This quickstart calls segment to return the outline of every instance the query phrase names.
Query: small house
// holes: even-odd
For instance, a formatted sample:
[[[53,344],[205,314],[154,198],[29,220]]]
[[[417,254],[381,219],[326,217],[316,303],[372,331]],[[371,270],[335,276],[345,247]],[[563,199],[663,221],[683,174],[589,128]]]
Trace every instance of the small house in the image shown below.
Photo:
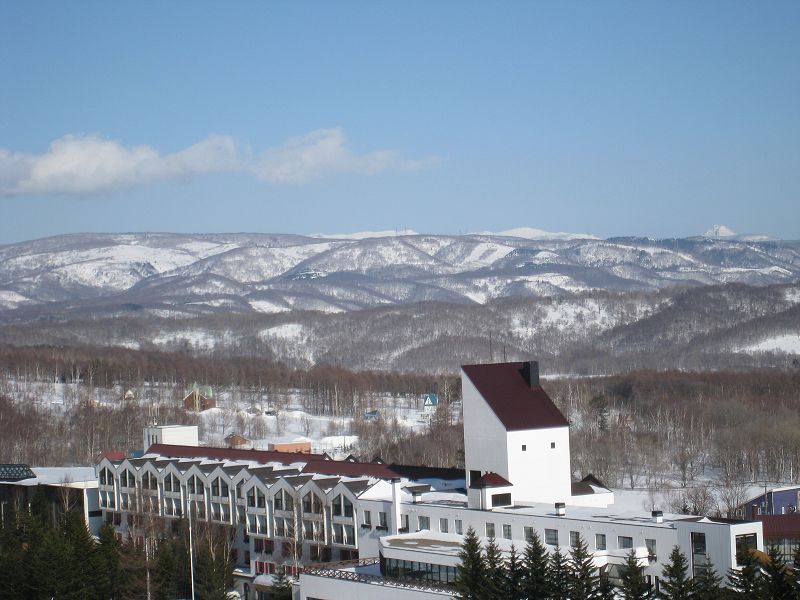
[[[423,398],[423,411],[426,413],[433,413],[437,410],[439,403],[438,395],[434,393],[426,393]]]
[[[206,385],[202,386],[194,383],[191,389],[183,399],[184,410],[199,412],[215,407],[216,403],[213,397],[213,391],[211,387]]]
[[[311,441],[292,441],[294,442],[275,443],[271,443],[267,446],[269,451],[286,452],[292,452],[305,454],[309,454],[312,452]]]
[[[251,445],[251,441],[245,437],[236,433],[232,433],[227,435],[224,439],[227,447],[232,448],[242,448]]]

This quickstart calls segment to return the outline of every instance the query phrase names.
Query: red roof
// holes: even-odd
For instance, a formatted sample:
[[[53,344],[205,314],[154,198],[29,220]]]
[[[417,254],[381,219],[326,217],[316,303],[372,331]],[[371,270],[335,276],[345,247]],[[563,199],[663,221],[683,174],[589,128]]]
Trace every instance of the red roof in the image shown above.
[[[306,461],[316,458],[324,460],[320,454],[313,454],[293,452],[265,451],[241,449],[161,444],[153,444],[146,453],[156,453],[165,457],[186,458],[204,458],[216,460],[233,460],[252,461],[263,463],[275,462],[283,464],[289,464]]]
[[[470,484],[470,488],[480,488],[503,487],[512,486],[512,484],[500,475],[490,471]]]
[[[568,426],[568,421],[543,389],[538,385],[530,387],[521,373],[523,362],[469,365],[462,366],[463,371],[486,401],[508,432],[532,429],[539,429]]]
[[[106,451],[100,453],[97,458],[98,463],[105,458],[111,461],[119,461],[123,460],[127,457],[127,453],[123,451]]]
[[[800,514],[786,514],[784,515],[755,515],[755,519],[762,521],[764,540],[790,539],[800,539]]]
[[[322,459],[313,459],[308,461],[302,471],[304,473],[314,473],[328,475],[334,475],[352,477],[360,477],[365,476],[383,479],[391,479],[400,477],[400,475],[386,465],[377,463],[369,463],[342,461],[334,461]]]

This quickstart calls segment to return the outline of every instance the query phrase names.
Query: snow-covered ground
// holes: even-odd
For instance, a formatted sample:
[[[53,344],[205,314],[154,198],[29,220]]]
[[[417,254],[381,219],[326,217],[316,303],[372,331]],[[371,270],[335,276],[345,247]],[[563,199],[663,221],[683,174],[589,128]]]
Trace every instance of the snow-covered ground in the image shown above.
[[[800,354],[800,334],[786,334],[782,335],[773,336],[762,341],[738,348],[737,351],[749,353],[768,352],[784,352],[790,354]]]

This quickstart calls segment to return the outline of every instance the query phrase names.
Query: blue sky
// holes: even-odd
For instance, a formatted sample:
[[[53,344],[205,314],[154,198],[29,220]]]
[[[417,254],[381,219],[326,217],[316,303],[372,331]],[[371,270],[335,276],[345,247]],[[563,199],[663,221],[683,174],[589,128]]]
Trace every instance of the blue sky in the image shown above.
[[[634,234],[664,237],[698,234],[717,222],[736,230],[800,239],[800,2],[452,2],[427,0],[420,2],[0,2],[0,243],[77,231],[247,231],[309,233],[410,228],[421,232],[454,233],[527,227],[610,236]]]

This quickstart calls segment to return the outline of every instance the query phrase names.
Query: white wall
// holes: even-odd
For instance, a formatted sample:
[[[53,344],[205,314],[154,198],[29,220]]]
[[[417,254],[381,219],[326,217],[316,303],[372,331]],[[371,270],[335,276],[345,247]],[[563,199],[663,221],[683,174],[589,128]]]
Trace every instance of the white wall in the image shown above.
[[[506,445],[508,454],[509,473],[507,477],[514,487],[515,501],[540,502],[569,502],[571,497],[571,471],[569,437],[569,429],[565,426],[556,428],[540,429],[508,432]],[[521,450],[524,444],[527,450]],[[555,448],[550,447],[554,442]]]
[[[763,549],[763,541],[762,526],[760,522],[745,522],[728,525],[723,523],[682,521],[677,524],[679,543],[687,557],[691,569],[692,564],[691,549],[691,532],[698,532],[706,534],[707,555],[718,573],[725,573],[730,569],[736,566],[736,557],[735,536],[751,533],[757,533],[758,548]]]
[[[506,442],[506,432],[505,428],[466,375],[462,372],[463,423],[464,427],[465,465],[468,477],[470,470],[478,470],[482,472],[494,472],[510,480]]]
[[[145,427],[143,431],[143,450],[147,450],[151,445],[157,443],[162,444],[195,446],[199,445],[198,426],[169,425],[165,426],[161,425]]]

